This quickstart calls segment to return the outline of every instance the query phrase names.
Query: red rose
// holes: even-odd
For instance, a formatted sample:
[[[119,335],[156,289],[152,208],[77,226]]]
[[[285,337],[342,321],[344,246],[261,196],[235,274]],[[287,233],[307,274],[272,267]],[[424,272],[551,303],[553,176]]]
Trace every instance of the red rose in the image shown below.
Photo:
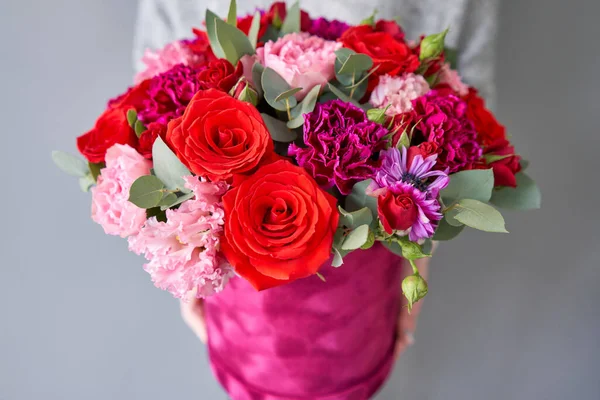
[[[337,228],[339,216],[336,207],[336,199],[321,189],[309,174],[302,168],[294,165],[285,159],[274,163],[262,166],[253,174],[246,178],[225,194],[223,201],[225,213],[225,230],[221,246],[224,255],[238,273],[252,284],[258,291],[280,285],[315,274],[321,265],[329,259],[334,235]]]
[[[166,137],[166,141],[183,163],[194,173],[214,181],[230,179],[234,174],[242,174],[250,172],[257,167],[263,158],[269,158],[273,152],[273,143],[269,133],[257,109],[250,104],[236,99],[216,89],[210,89],[197,92],[190,102],[182,116],[169,122]]]
[[[128,109],[132,108],[138,111],[144,107],[144,101],[150,97],[148,93],[150,85],[150,79],[148,79],[143,81],[137,85],[128,89],[128,91],[121,95],[113,99],[108,102],[108,107],[113,108],[124,108]]]
[[[266,15],[268,24],[273,24],[277,16],[280,22],[284,22],[287,15],[286,2],[274,2]],[[302,10],[300,19],[301,31],[305,32],[310,30],[312,22],[308,13]]]
[[[77,138],[77,147],[81,154],[91,163],[99,163],[104,161],[106,151],[115,144],[128,144],[135,148],[137,138],[134,131],[130,127],[126,117],[127,109],[122,107],[107,109],[98,119],[94,127],[89,131],[83,135]]]
[[[401,27],[400,27],[396,21],[388,20],[378,20],[375,26],[375,31],[389,33],[396,41],[404,42],[405,38],[405,34]]]
[[[505,127],[499,123],[494,116],[485,106],[484,100],[479,96],[474,88],[470,88],[468,94],[464,99],[467,104],[467,117],[474,122],[475,128],[476,129],[479,143],[485,146],[498,140],[506,138]]]
[[[217,59],[212,50],[207,33],[199,29],[195,28],[192,30],[196,37],[194,40],[187,42],[187,46],[195,55],[199,57],[199,64],[203,64]]]
[[[147,159],[152,159],[152,150],[153,144],[156,138],[160,136],[164,140],[166,133],[166,125],[156,122],[152,122],[147,126],[147,130],[143,132],[139,138],[138,142],[137,151]]]
[[[521,171],[520,156],[516,155],[514,147],[505,139],[499,139],[489,145],[485,150],[485,157],[492,161],[487,163],[487,166],[492,168],[494,176],[494,186],[501,186],[516,187],[517,185],[515,174]],[[491,157],[498,156],[496,161]]]
[[[424,142],[417,146],[412,146],[408,148],[407,153],[407,168],[411,167],[413,159],[418,155],[421,155],[423,159],[424,159],[434,154],[437,154],[438,150],[438,144],[431,142]]]
[[[237,19],[237,28],[247,35],[250,34],[249,33],[254,16],[252,13],[243,17]],[[260,40],[264,35],[266,31],[269,24],[267,14],[262,14],[260,21],[260,26],[257,39]]]
[[[417,219],[418,213],[417,207],[409,194],[395,194],[388,190],[385,194],[378,197],[378,214],[385,230],[389,234],[393,234],[394,229],[395,230],[405,231],[411,227]]]
[[[199,86],[201,90],[212,89],[218,89],[227,93],[234,86],[242,75],[243,71],[242,63],[238,63],[237,69],[230,62],[224,59],[218,59],[210,62],[203,70],[198,73],[197,77],[199,81]]]
[[[370,25],[361,25],[350,28],[343,33],[339,40],[343,43],[344,47],[351,49],[359,53],[365,54],[372,58],[373,62],[373,68],[378,68],[369,80],[369,93],[377,85],[379,76],[386,74],[394,76],[402,73],[415,71],[419,66],[419,59],[403,41],[396,40],[390,33],[378,31]]]

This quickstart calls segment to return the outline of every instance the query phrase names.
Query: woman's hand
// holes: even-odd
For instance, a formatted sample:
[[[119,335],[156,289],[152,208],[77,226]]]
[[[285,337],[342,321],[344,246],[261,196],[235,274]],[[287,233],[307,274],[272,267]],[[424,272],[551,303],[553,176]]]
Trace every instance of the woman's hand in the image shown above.
[[[206,324],[205,321],[204,304],[203,299],[196,298],[195,295],[190,295],[187,300],[182,300],[180,303],[181,314],[184,321],[200,340],[202,343],[206,344],[207,338]]]
[[[396,359],[409,347],[414,344],[414,336],[417,325],[417,319],[421,310],[423,300],[419,301],[413,305],[412,309],[409,314],[408,307],[408,300],[402,295],[402,306],[400,311],[400,315],[398,323],[398,338],[396,342],[395,353]],[[424,258],[414,261],[417,267],[421,276],[426,280],[428,279],[429,262],[431,258]],[[409,262],[403,259],[402,262],[402,278],[413,274],[412,268]],[[433,253],[439,242],[433,242],[432,253]]]

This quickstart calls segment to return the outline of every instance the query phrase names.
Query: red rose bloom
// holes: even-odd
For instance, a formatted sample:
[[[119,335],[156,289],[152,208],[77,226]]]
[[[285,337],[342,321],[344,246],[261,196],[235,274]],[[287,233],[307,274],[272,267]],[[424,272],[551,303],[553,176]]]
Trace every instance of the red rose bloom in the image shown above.
[[[412,227],[418,216],[418,211],[417,207],[409,194],[404,193],[400,194],[395,194],[388,190],[385,194],[378,197],[378,214],[386,233],[391,234],[396,230],[405,231]]]
[[[516,155],[514,147],[505,139],[499,139],[489,145],[485,150],[485,156],[500,156],[495,162],[491,157],[491,162],[487,163],[486,168],[491,167],[493,170],[495,186],[501,186],[516,187],[517,185],[515,174],[521,171],[520,156]],[[500,157],[505,156],[507,157],[500,158]]]
[[[99,163],[104,161],[106,151],[115,144],[128,144],[135,148],[137,138],[134,131],[130,127],[126,117],[127,108],[121,107],[107,109],[98,119],[94,127],[89,131],[83,135],[77,138],[77,147],[81,154],[91,163]]]
[[[166,133],[166,125],[156,122],[152,122],[147,126],[147,130],[143,132],[139,138],[138,142],[137,151],[147,159],[152,159],[152,150],[153,144],[156,138],[160,136],[164,140]]]
[[[251,283],[258,291],[280,285],[315,274],[323,263],[329,259],[334,235],[337,228],[339,216],[336,207],[336,199],[321,189],[305,170],[285,160],[280,160],[274,163],[262,166],[253,174],[236,184],[223,198],[225,214],[225,229],[221,247],[226,258],[239,274]]]
[[[432,142],[424,142],[417,146],[412,146],[408,148],[407,153],[407,168],[411,167],[413,159],[418,155],[421,155],[423,159],[424,159],[434,154],[437,154],[439,147],[436,143]]]
[[[254,16],[253,14],[249,14],[245,16],[237,19],[237,28],[247,35],[250,34],[249,33]],[[267,14],[262,14],[260,22],[260,26],[258,34],[258,40],[263,37],[266,31],[269,24]]]
[[[199,72],[197,76],[199,83],[199,88],[203,90],[210,89],[218,89],[225,92],[229,92],[242,75],[243,71],[242,63],[238,63],[237,69],[230,62],[224,59],[217,59],[209,63],[206,68]]]
[[[193,32],[195,34],[196,38],[187,42],[187,46],[195,55],[199,56],[200,60],[199,64],[207,63],[217,59],[213,52],[211,48],[207,33],[194,27]]]
[[[396,21],[388,20],[380,20],[376,22],[375,31],[380,32],[384,32],[389,34],[396,40],[401,42],[405,42],[405,34],[401,27]]]
[[[273,144],[269,133],[257,109],[250,104],[236,99],[219,90],[209,89],[196,93],[185,110],[182,116],[169,122],[166,137],[166,141],[183,163],[194,173],[214,181],[230,179],[234,174],[242,174],[250,172],[257,167],[264,158],[271,158],[273,151]]]
[[[467,104],[467,117],[474,122],[475,128],[477,132],[477,138],[479,143],[485,146],[502,139],[506,139],[505,127],[499,123],[494,116],[485,106],[485,102],[477,93],[476,89],[470,87],[468,95],[464,99]]]
[[[286,2],[274,2],[268,12],[265,14],[267,19],[267,24],[273,24],[276,16],[280,19],[281,22],[285,21],[287,15]],[[312,25],[312,22],[308,13],[302,10],[301,9],[300,27],[303,32],[309,31]]]
[[[394,76],[407,72],[414,72],[419,66],[418,56],[414,54],[410,48],[402,41],[397,40],[389,33],[377,30],[371,26],[367,25],[361,25],[350,28],[343,33],[339,40],[343,43],[344,47],[351,49],[359,53],[365,54],[372,58],[374,64],[372,68],[377,68],[369,80],[369,93],[377,85],[379,76],[386,74]]]

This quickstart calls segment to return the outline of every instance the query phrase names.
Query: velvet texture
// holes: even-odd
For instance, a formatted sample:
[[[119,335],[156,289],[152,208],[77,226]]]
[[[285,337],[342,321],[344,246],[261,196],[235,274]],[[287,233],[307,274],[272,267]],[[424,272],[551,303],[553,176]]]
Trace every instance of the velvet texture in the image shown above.
[[[326,282],[314,276],[296,281],[290,284],[259,292],[241,278],[233,278],[223,292],[206,299],[206,315],[210,361],[215,375],[233,400],[362,400],[370,398],[381,386],[391,371],[401,293],[400,288],[401,276],[400,259],[378,244],[369,250],[355,252],[345,258],[345,264],[337,270],[328,263],[321,270]]]

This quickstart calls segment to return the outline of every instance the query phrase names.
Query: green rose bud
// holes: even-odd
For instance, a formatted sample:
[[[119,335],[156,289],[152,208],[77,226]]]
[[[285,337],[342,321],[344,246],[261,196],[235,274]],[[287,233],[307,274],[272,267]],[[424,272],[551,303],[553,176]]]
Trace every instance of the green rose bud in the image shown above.
[[[414,303],[425,297],[428,291],[428,286],[426,281],[417,273],[407,277],[402,281],[402,291],[404,295],[408,301],[408,310],[410,314],[410,312]]]
[[[427,59],[437,58],[444,50],[444,42],[448,29],[446,30],[440,33],[427,36],[422,40],[420,47],[420,53],[419,57],[420,61]]]
[[[238,82],[231,90],[229,94],[235,98],[249,103],[255,106],[258,104],[259,100],[257,91],[250,85],[243,76]]]

